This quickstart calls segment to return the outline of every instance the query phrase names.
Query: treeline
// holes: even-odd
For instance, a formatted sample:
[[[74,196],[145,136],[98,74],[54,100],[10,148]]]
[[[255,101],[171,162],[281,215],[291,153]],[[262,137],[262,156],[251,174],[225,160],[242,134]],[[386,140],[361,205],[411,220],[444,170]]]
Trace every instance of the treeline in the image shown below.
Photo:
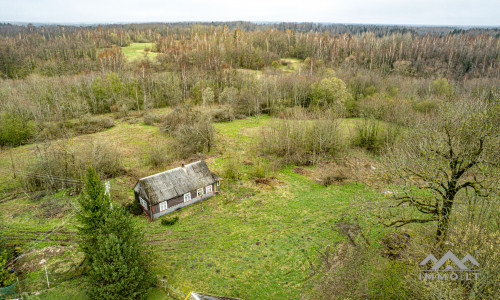
[[[171,34],[156,40],[156,50],[166,54],[170,62],[176,61],[180,66],[188,64],[216,70],[226,67],[260,69],[271,64],[276,58],[291,57],[302,59],[309,58],[312,62],[319,63],[335,68],[345,64],[380,71],[387,74],[404,65],[405,75],[430,77],[435,74],[452,78],[495,76],[499,76],[499,39],[491,35],[450,34],[443,36],[394,33],[380,37],[372,32],[357,34],[331,34],[327,32],[314,32],[302,33],[287,29],[283,31],[274,29],[250,31],[232,30],[227,27],[217,27],[209,33],[185,35]]]
[[[429,77],[436,74],[452,78],[496,77],[500,75],[498,29],[483,29],[419,28],[412,27],[322,24],[304,23],[257,24],[244,22],[226,23],[208,23],[138,24],[77,27],[73,26],[22,26],[6,24],[0,25],[0,76],[6,78],[24,78],[32,72],[50,76],[69,74],[89,73],[103,68],[100,53],[115,46],[122,47],[134,42],[155,42],[155,50],[165,54],[163,60],[177,70],[188,66],[219,71],[228,67],[239,68],[262,69],[269,66],[277,59],[287,57],[306,59],[332,67],[348,64],[372,70],[379,70],[385,74],[399,68],[408,75]]]

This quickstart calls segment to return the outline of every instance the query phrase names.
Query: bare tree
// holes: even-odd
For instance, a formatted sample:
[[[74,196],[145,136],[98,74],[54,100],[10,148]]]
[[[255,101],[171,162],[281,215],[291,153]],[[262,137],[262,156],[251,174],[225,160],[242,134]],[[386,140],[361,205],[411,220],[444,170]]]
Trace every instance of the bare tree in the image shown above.
[[[452,103],[444,103],[436,113],[420,120],[410,129],[409,136],[402,142],[389,150],[385,158],[386,165],[393,180],[399,181],[401,189],[393,193],[396,203],[392,207],[400,208],[401,214],[394,215],[392,209],[390,216],[384,221],[384,225],[400,227],[412,223],[437,222],[436,243],[440,246],[447,236],[451,215],[457,196],[472,197],[484,197],[492,201],[498,201],[494,195],[498,188],[499,158],[498,154],[499,142],[499,128],[498,105],[463,100]]]

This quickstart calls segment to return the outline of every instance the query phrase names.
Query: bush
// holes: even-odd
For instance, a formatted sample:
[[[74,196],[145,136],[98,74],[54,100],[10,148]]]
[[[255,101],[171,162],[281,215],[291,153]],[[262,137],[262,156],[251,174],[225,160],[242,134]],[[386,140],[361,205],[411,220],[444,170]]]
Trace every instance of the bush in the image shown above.
[[[413,108],[417,111],[421,113],[428,113],[436,111],[439,106],[442,102],[441,100],[437,99],[428,99],[418,102],[414,103]]]
[[[179,219],[179,217],[177,216],[175,216],[171,218],[163,218],[161,221],[161,225],[166,226],[171,226],[175,224]]]
[[[5,111],[0,114],[0,146],[18,146],[27,142],[33,135],[33,124],[25,117],[21,115]]]
[[[107,143],[99,142],[93,142],[87,145],[87,147],[74,149],[71,144],[63,142],[50,146],[42,151],[33,164],[28,167],[24,182],[27,188],[33,189],[50,187],[51,188],[71,187],[75,185],[75,180],[83,179],[83,175],[89,164],[96,169],[102,178],[106,178],[113,177],[122,173],[123,169],[121,156],[113,146]]]
[[[16,279],[16,277],[14,273],[10,273],[10,269],[8,268],[3,268],[10,258],[8,251],[4,250],[3,247],[0,247],[0,288],[8,286],[14,283]]]
[[[265,162],[259,161],[258,163],[254,164],[249,173],[249,175],[253,178],[263,178],[267,176],[268,170],[268,166]]]
[[[188,125],[183,125],[171,134],[174,139],[172,152],[175,153],[178,158],[186,158],[194,154],[201,153],[205,151],[209,152],[214,144],[215,136],[215,130],[209,121],[205,119],[201,119],[199,123]]]
[[[355,144],[356,146],[364,148],[370,151],[377,151],[381,148],[382,141],[380,138],[381,131],[380,126],[380,122],[377,120],[371,118],[369,119],[363,119],[361,123],[357,125],[356,129]]]
[[[319,183],[325,186],[331,185],[335,183],[341,183],[350,178],[351,176],[350,172],[347,168],[343,168],[337,165],[329,165],[324,169],[320,171],[319,179]]]
[[[341,79],[334,77],[322,79],[319,83],[314,83],[311,88],[312,92],[312,97],[313,99],[312,104],[320,106],[324,106],[331,105],[335,107],[340,110],[343,110],[345,104],[352,96],[348,91],[344,82]]]
[[[44,122],[38,125],[40,132],[37,138],[48,140],[66,137],[75,135],[90,134],[106,130],[115,126],[114,120],[112,118],[105,116],[91,116],[87,115],[80,118],[63,121],[51,122]]]
[[[153,113],[147,112],[149,113],[144,114],[143,118],[143,122],[147,125],[153,126],[161,121],[161,117],[158,115]]]
[[[233,107],[220,107],[222,108],[212,109],[210,112],[211,118],[213,122],[224,122],[233,121],[235,118],[234,112],[232,108]]]
[[[287,164],[289,163],[303,165],[316,163],[322,160],[334,156],[342,147],[342,143],[339,132],[337,121],[331,117],[317,120],[305,121],[295,121],[287,120],[275,122],[270,128],[264,128],[262,131],[262,148],[264,152],[284,158]]]
[[[433,95],[442,96],[449,98],[452,96],[453,92],[453,88],[452,84],[450,84],[446,78],[439,78],[435,80],[430,84],[430,90]]]
[[[240,170],[241,162],[237,154],[234,154],[229,157],[223,160],[223,168],[222,173],[224,178],[235,180],[237,181],[241,178],[241,174]]]
[[[166,166],[171,160],[168,155],[168,149],[158,143],[157,143],[149,150],[148,162],[152,167],[157,168],[161,168]]]
[[[90,162],[91,166],[94,167],[103,178],[108,178],[117,176],[123,172],[123,168],[122,159],[120,153],[113,146],[108,143],[100,142],[93,142],[90,152],[86,152],[87,158]],[[82,169],[86,161],[81,161]]]
[[[143,210],[141,206],[138,201],[135,200],[125,205],[125,209],[130,213],[136,216],[138,215],[142,215],[143,214]]]
[[[178,158],[186,158],[194,154],[200,153],[204,151],[210,151],[214,143],[215,137],[215,130],[211,124],[210,117],[203,113],[195,110],[191,107],[187,106],[176,108],[176,109],[167,116],[161,127],[163,131],[170,134],[173,138],[172,147],[171,152]]]

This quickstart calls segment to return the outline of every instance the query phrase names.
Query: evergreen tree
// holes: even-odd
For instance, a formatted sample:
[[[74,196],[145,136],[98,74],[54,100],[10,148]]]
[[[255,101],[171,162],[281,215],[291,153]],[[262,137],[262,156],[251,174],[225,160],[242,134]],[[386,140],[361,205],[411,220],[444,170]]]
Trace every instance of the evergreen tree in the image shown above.
[[[93,299],[141,299],[145,297],[148,290],[154,282],[154,278],[152,274],[147,271],[147,262],[144,255],[145,249],[143,236],[139,230],[135,227],[130,215],[129,216],[123,208],[112,209],[105,219],[104,225],[97,235],[97,242],[96,247],[91,255],[92,264],[89,272],[88,283],[88,290],[89,296]]]
[[[85,254],[89,268],[88,275],[88,293],[91,299],[141,299],[145,297],[148,290],[154,282],[154,276],[147,271],[147,262],[144,255],[145,250],[143,234],[136,228],[131,218],[123,208],[112,208],[110,196],[105,194],[105,188],[94,168],[89,168],[87,172],[84,194],[79,200],[81,211],[78,215],[79,223],[80,247]]]
[[[81,210],[77,217],[80,225],[77,227],[80,240],[79,246],[84,253],[86,258],[90,260],[91,264],[92,255],[91,255],[96,247],[98,237],[97,233],[104,224],[106,214],[111,210],[111,202],[109,197],[105,193],[105,188],[99,177],[98,173],[94,168],[90,167],[87,172],[83,196],[79,199],[79,203]]]

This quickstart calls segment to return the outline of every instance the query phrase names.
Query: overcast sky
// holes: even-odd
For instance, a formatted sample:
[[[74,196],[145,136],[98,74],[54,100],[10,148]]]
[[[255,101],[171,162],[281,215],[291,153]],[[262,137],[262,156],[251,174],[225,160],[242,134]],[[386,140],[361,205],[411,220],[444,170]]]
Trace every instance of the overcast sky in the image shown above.
[[[411,24],[434,25],[467,25],[496,26],[500,25],[500,0],[337,0],[249,0],[245,1],[229,0],[108,0],[0,0],[0,22],[84,23],[174,22],[179,21],[265,21],[353,23],[376,24]]]

